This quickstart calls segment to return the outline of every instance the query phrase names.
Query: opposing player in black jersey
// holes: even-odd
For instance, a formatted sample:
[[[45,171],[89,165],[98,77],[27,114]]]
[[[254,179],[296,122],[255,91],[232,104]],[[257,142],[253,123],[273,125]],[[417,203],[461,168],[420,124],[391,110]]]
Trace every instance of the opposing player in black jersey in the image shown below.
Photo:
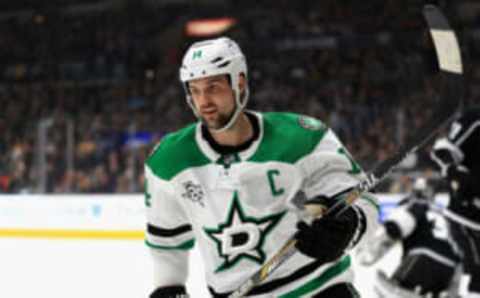
[[[450,193],[450,201],[445,215],[449,220],[450,233],[454,244],[461,254],[463,266],[466,273],[470,275],[470,282],[468,288],[469,293],[467,298],[480,298],[480,107],[474,107],[467,110],[451,125],[448,136],[437,140],[431,154],[432,159],[440,166],[441,172],[449,183]]]
[[[399,202],[399,206],[389,214],[382,227],[378,229],[376,236],[365,252],[360,254],[360,260],[363,265],[372,265],[384,255],[395,243],[400,242],[403,250],[402,260],[390,279],[382,272],[378,273],[375,289],[379,297],[392,298],[435,297],[446,297],[452,298],[448,293],[458,260],[447,240],[447,225],[442,216],[431,211],[429,207],[432,203],[433,193],[424,178],[418,178],[415,182],[411,195]]]

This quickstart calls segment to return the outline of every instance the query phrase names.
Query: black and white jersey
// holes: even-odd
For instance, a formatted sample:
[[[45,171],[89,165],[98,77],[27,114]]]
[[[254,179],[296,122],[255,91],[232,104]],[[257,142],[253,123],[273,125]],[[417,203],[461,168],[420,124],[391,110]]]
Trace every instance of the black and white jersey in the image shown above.
[[[451,246],[448,241],[448,230],[446,221],[442,216],[430,210],[428,202],[424,199],[419,199],[410,197],[401,201],[398,208],[393,211],[387,219],[385,223],[395,223],[401,232],[401,239],[404,255],[413,254],[425,254],[435,259],[440,259],[452,264],[456,262],[457,258]]]
[[[476,107],[466,110],[450,127],[448,137],[437,140],[431,155],[433,160],[440,166],[445,176],[445,172],[449,165],[453,164],[464,167],[472,181],[479,181],[479,183],[470,183],[468,194],[460,192],[458,193],[451,191],[451,199],[448,208],[454,214],[471,221],[480,222],[480,107]]]
[[[455,153],[459,155],[459,162],[470,170],[470,174],[480,177],[480,107],[468,109],[457,121],[452,124],[447,138],[454,146],[459,151]]]

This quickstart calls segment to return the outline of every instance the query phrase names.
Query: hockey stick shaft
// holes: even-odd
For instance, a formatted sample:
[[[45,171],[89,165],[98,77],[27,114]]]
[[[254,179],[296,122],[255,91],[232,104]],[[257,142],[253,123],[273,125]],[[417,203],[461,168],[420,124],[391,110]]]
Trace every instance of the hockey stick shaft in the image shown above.
[[[445,81],[441,104],[439,104],[433,115],[433,119],[412,138],[407,141],[394,155],[382,162],[371,171],[362,182],[346,195],[344,199],[338,202],[323,214],[321,209],[313,211],[313,216],[336,216],[352,204],[364,193],[372,189],[409,155],[415,152],[433,138],[439,130],[448,125],[459,113],[461,106],[463,71],[459,46],[455,34],[440,10],[435,6],[427,4],[422,11],[427,22],[434,42],[440,69]],[[292,236],[274,256],[267,261],[257,272],[228,297],[231,298],[244,297],[256,286],[268,278],[271,274],[276,269],[297,251],[295,247],[296,239]]]

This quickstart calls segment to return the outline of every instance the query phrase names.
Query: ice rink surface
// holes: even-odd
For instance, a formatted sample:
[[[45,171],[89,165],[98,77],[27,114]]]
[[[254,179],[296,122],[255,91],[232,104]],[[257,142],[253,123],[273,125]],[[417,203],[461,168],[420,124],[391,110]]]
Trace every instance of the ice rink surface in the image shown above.
[[[50,298],[126,298],[147,297],[151,287],[151,264],[148,250],[142,241],[104,240],[80,240],[24,239],[2,238],[0,242],[1,251],[0,258],[0,298],[31,298],[35,297]],[[197,298],[209,297],[204,282],[202,273],[203,267],[200,257],[194,249],[191,259],[191,275],[188,281],[187,286],[192,297]],[[369,298],[375,297],[372,291],[374,270],[356,266],[356,284],[362,293],[362,297]],[[398,258],[399,250],[395,250],[385,257],[379,264],[386,272],[390,272],[396,265]]]

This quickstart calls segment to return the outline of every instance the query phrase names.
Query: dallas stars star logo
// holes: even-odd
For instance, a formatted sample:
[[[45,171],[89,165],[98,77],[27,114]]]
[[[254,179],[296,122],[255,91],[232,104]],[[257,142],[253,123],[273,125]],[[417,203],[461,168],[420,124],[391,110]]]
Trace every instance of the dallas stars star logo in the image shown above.
[[[205,233],[216,243],[218,255],[223,259],[223,263],[215,270],[218,272],[228,269],[237,264],[240,260],[245,259],[261,264],[265,261],[266,255],[262,247],[268,234],[279,222],[285,213],[283,212],[258,218],[247,216],[242,208],[237,192],[235,191],[229,211],[225,222],[219,224],[217,228],[204,228]]]

